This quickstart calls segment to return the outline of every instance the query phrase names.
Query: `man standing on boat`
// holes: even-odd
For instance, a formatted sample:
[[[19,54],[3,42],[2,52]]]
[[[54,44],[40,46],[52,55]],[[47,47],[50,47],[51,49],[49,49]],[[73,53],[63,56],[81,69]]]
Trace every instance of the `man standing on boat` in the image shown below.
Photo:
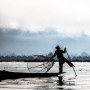
[[[53,56],[52,55],[52,59],[53,57],[57,56],[57,57],[59,60],[59,73],[62,73],[63,71],[63,64],[66,62],[70,67],[74,67],[74,65],[63,56],[63,53],[66,53],[66,49],[65,47],[63,51],[59,46],[56,46],[56,50]]]

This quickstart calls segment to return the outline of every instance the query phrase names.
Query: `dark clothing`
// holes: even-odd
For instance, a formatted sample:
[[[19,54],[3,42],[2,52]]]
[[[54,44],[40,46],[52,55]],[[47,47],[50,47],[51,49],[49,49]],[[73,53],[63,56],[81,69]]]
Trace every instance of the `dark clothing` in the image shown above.
[[[64,52],[65,54],[66,50],[65,48],[64,51],[60,49],[57,49],[52,57],[55,57],[57,55],[58,60],[59,58],[59,73],[62,73],[63,69],[63,64],[64,64],[66,60],[63,55]]]
[[[63,52],[64,54],[66,52],[66,48],[65,47],[64,51],[60,49],[57,49],[52,57],[58,56],[57,57],[59,60],[59,73],[62,73],[63,71],[63,64],[66,62],[70,67],[74,67],[74,65],[63,56]]]
[[[64,51],[62,50],[56,50],[53,56],[54,58],[57,54],[57,57],[58,59],[63,57],[63,54],[61,53],[65,53],[65,49]]]

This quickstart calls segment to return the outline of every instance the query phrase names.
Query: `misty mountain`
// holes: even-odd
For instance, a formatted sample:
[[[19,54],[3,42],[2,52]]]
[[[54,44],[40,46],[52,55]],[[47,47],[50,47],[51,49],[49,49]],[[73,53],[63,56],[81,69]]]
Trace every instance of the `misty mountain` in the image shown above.
[[[7,28],[9,29],[1,28],[0,29],[0,52],[1,56],[3,54],[11,55],[9,54],[15,53],[17,55],[29,55],[42,54],[40,55],[44,54],[45,55],[49,53],[47,52],[52,52],[54,53],[56,45],[60,45],[60,46],[63,50],[66,47],[69,54],[79,54],[83,52],[85,52],[89,54],[90,54],[90,49],[89,51],[90,43],[90,37],[85,35],[85,34],[80,35],[82,36],[77,37],[73,36],[73,37],[64,36],[60,33],[59,33],[52,29],[48,28],[48,30],[44,31],[46,30],[39,32],[31,32],[19,29],[13,29]]]
[[[81,55],[82,57],[86,56],[90,56],[85,52],[82,52]]]
[[[53,53],[51,52],[45,57],[52,57],[53,55]]]

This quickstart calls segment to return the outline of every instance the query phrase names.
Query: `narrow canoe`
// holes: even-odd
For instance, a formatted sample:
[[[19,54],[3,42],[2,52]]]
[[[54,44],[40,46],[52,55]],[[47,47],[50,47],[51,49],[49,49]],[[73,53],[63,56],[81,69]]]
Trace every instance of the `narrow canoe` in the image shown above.
[[[7,79],[13,79],[22,78],[35,77],[47,77],[58,76],[60,74],[58,73],[22,73],[14,72],[4,71],[0,71],[0,80]]]

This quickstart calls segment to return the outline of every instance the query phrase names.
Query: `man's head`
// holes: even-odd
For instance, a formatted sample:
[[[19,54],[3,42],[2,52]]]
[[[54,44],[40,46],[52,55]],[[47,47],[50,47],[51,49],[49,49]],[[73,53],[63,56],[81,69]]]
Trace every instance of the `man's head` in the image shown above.
[[[60,48],[58,44],[56,47],[56,49],[58,49],[59,51]]]

